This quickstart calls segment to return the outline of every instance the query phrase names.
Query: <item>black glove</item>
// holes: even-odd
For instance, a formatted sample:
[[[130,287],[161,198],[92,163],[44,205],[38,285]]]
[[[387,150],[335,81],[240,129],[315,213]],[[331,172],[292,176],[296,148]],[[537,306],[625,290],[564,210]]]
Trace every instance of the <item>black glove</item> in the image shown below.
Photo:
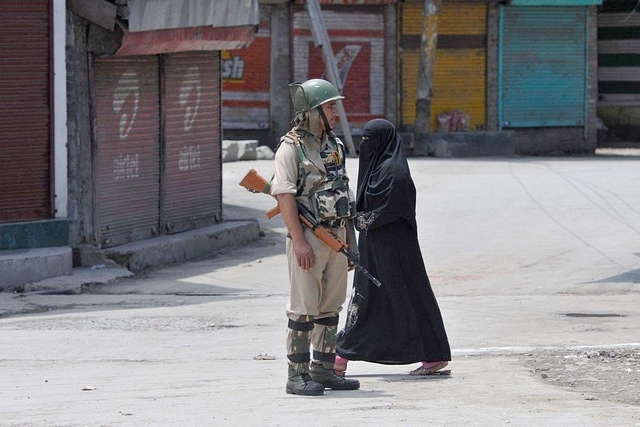
[[[368,212],[365,211],[356,213],[355,219],[354,224],[355,222],[355,228],[359,231],[368,231],[371,225],[375,219],[377,215],[375,212]]]

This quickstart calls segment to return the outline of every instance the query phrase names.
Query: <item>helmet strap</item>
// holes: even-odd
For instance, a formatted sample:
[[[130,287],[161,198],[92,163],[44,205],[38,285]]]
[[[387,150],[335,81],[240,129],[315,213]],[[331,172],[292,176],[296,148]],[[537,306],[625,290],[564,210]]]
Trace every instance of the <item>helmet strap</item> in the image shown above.
[[[328,134],[331,133],[332,129],[329,124],[328,120],[322,108],[322,105],[321,105],[317,107],[317,109],[322,120],[324,124],[325,130]]]

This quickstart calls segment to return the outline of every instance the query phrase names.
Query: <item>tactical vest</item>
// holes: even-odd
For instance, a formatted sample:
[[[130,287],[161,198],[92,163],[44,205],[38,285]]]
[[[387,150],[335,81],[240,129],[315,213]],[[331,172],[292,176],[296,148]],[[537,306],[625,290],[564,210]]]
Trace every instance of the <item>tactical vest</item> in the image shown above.
[[[318,168],[309,157],[306,147],[300,141],[312,135],[290,130],[282,141],[294,144],[298,160],[298,177],[296,198],[305,204],[304,199],[308,200],[308,206],[320,221],[330,221],[341,218],[353,218],[356,212],[355,207],[355,198],[348,185],[349,181],[346,171],[344,146],[338,138],[329,138],[328,142],[320,153],[320,158],[315,160],[323,163],[325,172]]]

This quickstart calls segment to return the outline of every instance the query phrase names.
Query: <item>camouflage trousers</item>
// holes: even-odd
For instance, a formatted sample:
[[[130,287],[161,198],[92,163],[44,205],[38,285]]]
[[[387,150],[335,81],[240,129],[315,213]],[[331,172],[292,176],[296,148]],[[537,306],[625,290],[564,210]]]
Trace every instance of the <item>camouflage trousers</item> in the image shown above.
[[[306,315],[299,316],[289,315],[287,338],[286,342],[288,363],[292,366],[294,366],[297,373],[305,373],[309,371],[309,364],[311,360],[311,345],[313,348],[313,361],[321,363],[325,369],[333,370],[335,357],[336,337],[339,319],[338,314],[332,316],[321,318],[316,318]]]

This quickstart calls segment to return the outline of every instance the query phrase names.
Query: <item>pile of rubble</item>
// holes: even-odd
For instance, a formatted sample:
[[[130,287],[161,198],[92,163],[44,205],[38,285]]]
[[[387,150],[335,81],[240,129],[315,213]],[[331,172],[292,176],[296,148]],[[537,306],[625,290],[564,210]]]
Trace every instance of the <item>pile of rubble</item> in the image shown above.
[[[526,366],[530,368],[531,372],[547,383],[563,387],[567,387],[584,394],[586,400],[609,400],[622,403],[640,406],[640,348],[618,348],[614,349],[563,350],[543,352],[522,356]]]

